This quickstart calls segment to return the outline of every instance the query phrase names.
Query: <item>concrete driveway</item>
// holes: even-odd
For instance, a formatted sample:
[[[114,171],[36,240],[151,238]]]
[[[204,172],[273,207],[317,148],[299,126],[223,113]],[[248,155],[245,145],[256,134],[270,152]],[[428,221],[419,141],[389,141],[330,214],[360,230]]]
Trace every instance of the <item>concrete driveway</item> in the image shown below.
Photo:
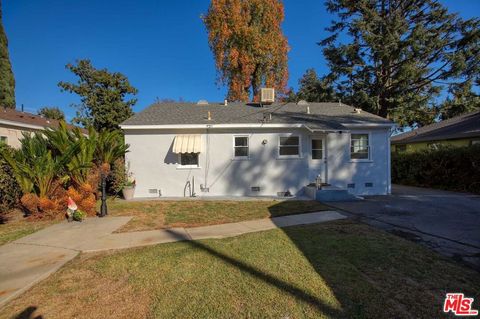
[[[445,255],[467,263],[480,270],[480,196],[472,194],[445,191],[397,185],[393,185],[392,195],[386,196],[367,196],[364,201],[328,203],[329,205],[348,212],[351,216],[369,224],[383,229],[406,238],[423,244]]]

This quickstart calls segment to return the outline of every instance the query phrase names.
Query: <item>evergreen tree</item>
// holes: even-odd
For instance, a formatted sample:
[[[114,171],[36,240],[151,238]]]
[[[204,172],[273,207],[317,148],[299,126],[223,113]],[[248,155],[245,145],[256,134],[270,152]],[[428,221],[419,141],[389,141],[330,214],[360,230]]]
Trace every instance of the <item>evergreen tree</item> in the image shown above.
[[[415,124],[422,125],[434,120],[437,110],[431,107],[432,99],[450,86],[478,79],[480,67],[480,19],[463,20],[456,14],[449,13],[437,0],[326,0],[327,11],[339,17],[326,29],[331,35],[320,42],[330,69],[330,77],[335,80],[343,101],[395,121],[402,126]]]
[[[338,101],[334,88],[331,82],[326,78],[319,79],[314,69],[308,69],[299,81],[299,89],[297,93],[297,100],[304,100],[308,102],[333,102]]]
[[[228,85],[228,99],[234,101],[241,101],[258,100],[259,94],[259,89],[263,86],[275,88],[280,95],[286,92],[286,86],[288,78],[287,55],[289,49],[287,40],[280,28],[284,18],[284,8],[282,2],[278,0],[212,0],[207,14],[203,17],[208,33],[209,44],[215,58],[216,66],[219,76],[219,81]]]
[[[2,15],[1,0],[0,1],[0,107],[14,108],[16,107],[15,98],[15,81],[9,57],[8,48],[8,42],[6,34],[3,26],[2,19]]]
[[[453,86],[450,90],[449,95],[440,108],[441,116],[442,120],[448,119],[462,114],[478,110],[480,110],[480,95],[476,93],[472,90],[472,83],[473,82],[469,81],[460,85]]]
[[[137,99],[133,98],[127,99],[129,96],[137,94],[137,89],[131,86],[127,78],[122,74],[117,72],[112,73],[105,69],[96,69],[89,60],[78,60],[77,65],[67,64],[66,68],[73,72],[79,78],[77,83],[59,82],[59,87],[64,91],[78,94],[81,99],[81,104],[77,106],[77,114],[73,121],[86,127],[91,125],[98,131],[105,130],[114,130],[119,128],[119,124],[133,115],[132,106],[136,103]]]
[[[38,115],[44,116],[45,118],[57,120],[65,120],[65,116],[63,111],[60,108],[56,107],[43,107],[38,111]]]

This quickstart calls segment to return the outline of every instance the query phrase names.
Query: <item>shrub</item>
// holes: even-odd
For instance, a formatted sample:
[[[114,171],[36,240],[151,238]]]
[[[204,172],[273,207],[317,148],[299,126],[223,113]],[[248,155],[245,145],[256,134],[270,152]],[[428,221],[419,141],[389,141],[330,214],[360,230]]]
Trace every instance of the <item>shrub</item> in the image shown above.
[[[2,156],[0,156],[0,218],[0,222],[2,221],[6,213],[17,205],[22,194],[21,189],[14,176],[14,173],[12,168]],[[13,155],[14,150],[10,147],[5,144],[0,144],[0,153],[4,152],[8,152]]]
[[[76,210],[73,214],[72,216],[73,220],[77,221],[81,221],[86,218],[87,214],[84,212],[80,210]]]
[[[414,153],[392,153],[392,182],[395,183],[416,186],[437,188],[449,190],[473,192],[474,193],[480,193],[480,144],[467,147],[442,147],[436,150],[431,149],[419,151]]]

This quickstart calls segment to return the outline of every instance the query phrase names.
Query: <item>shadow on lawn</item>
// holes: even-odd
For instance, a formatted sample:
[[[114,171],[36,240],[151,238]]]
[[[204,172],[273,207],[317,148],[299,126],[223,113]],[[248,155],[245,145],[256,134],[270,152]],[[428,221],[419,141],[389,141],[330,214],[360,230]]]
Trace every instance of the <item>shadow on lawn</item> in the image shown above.
[[[334,308],[333,308],[317,297],[306,292],[300,288],[285,281],[268,274],[240,260],[233,258],[215,250],[208,246],[198,241],[188,240],[186,243],[198,249],[202,250],[219,259],[253,276],[258,279],[263,281],[274,287],[280,289],[286,293],[311,305],[317,309],[320,312],[329,316],[336,317],[341,317],[342,312]],[[177,232],[169,228],[168,232],[182,241],[186,239],[183,234]]]
[[[37,307],[33,306],[29,306],[31,307],[28,307],[20,313],[14,317],[12,318],[15,319],[43,319],[43,316],[40,315],[36,316],[35,317],[34,313],[37,309]]]

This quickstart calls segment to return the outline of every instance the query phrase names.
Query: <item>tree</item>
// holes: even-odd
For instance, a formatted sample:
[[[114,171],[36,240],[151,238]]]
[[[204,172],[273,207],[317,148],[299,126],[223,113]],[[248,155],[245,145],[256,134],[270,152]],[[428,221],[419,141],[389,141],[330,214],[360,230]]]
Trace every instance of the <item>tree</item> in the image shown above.
[[[446,98],[446,99],[440,108],[441,116],[442,120],[448,119],[466,113],[478,110],[480,110],[480,95],[476,93],[472,90],[472,82],[469,81],[461,85],[453,86],[449,92],[450,96]]]
[[[281,29],[281,24],[284,18],[284,8],[282,2],[277,0],[212,0],[207,14],[203,17],[208,33],[208,39],[210,47],[214,55],[219,82],[228,85],[228,99],[234,101],[258,100],[260,86],[273,87],[279,93],[285,93],[288,78],[287,55],[289,49],[287,41]]]
[[[3,29],[2,17],[1,0],[0,2],[0,107],[14,108],[16,107],[15,96],[15,81],[9,57],[8,48],[8,42],[6,34],[4,28]]]
[[[38,115],[44,116],[46,118],[56,120],[65,120],[65,116],[63,111],[60,108],[56,107],[43,107],[38,111]]]
[[[402,126],[416,124],[420,125],[433,121],[436,115],[436,109],[431,107],[432,99],[450,86],[478,79],[480,67],[480,19],[463,20],[456,14],[451,14],[437,0],[326,0],[327,11],[339,17],[326,29],[331,35],[319,43],[323,48],[323,52],[330,68],[330,77],[335,80],[343,101],[350,103],[386,118],[392,119]]]
[[[81,104],[76,105],[77,110],[77,114],[73,121],[86,127],[91,125],[98,131],[105,130],[114,130],[119,128],[119,124],[133,115],[132,107],[138,100],[134,98],[128,99],[129,96],[137,94],[137,89],[131,86],[128,80],[123,74],[116,72],[112,73],[105,69],[97,69],[91,64],[90,60],[79,60],[76,65],[71,64],[67,64],[66,68],[73,72],[79,78],[77,83],[59,82],[59,87],[64,91],[78,94],[81,99]]]
[[[308,69],[299,81],[299,89],[297,93],[297,100],[305,100],[308,102],[333,102],[338,101],[333,85],[327,78],[319,79],[314,69]]]

